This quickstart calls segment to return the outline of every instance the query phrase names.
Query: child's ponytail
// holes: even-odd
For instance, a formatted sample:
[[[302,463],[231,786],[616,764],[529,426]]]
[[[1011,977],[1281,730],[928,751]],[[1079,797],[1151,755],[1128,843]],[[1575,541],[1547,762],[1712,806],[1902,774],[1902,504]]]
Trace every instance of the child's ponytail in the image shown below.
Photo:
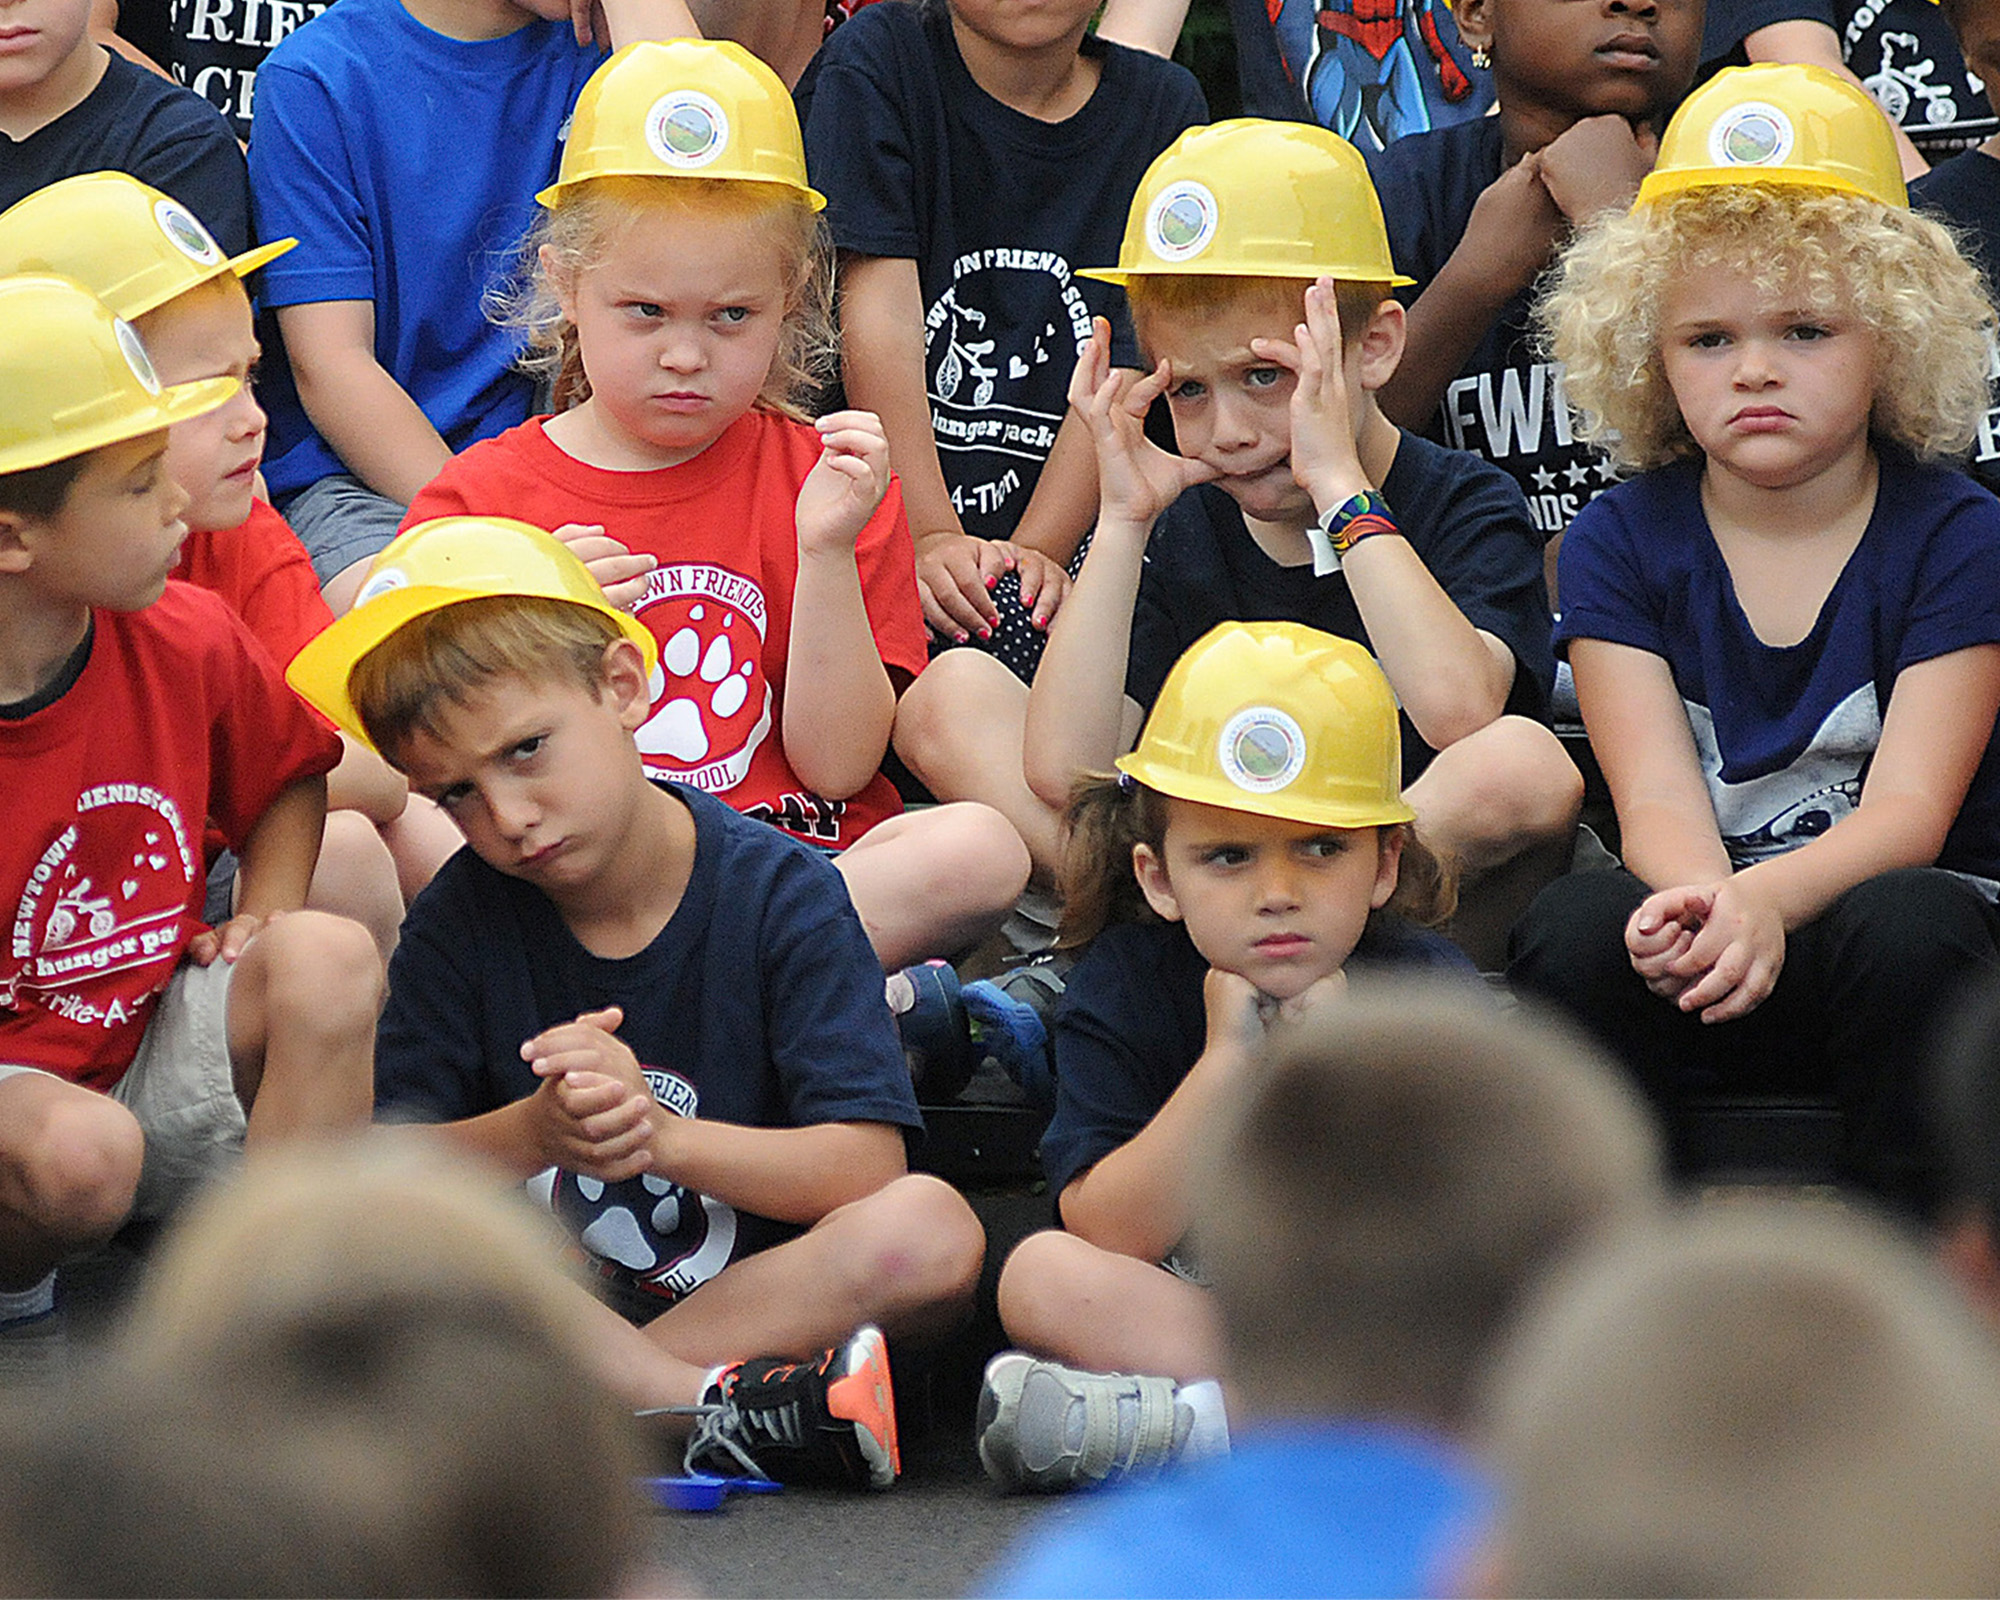
[[[1159,920],[1140,892],[1133,865],[1133,846],[1144,842],[1156,852],[1163,851],[1168,810],[1165,797],[1128,777],[1093,773],[1076,780],[1066,813],[1067,835],[1058,884],[1063,904],[1058,948],[1079,949],[1112,924]]]

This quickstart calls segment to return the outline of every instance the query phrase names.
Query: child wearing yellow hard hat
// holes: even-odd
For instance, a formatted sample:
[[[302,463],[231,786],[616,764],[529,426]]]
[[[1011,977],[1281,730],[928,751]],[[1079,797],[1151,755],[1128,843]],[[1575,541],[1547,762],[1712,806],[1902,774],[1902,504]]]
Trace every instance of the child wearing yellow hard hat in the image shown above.
[[[1199,639],[1171,669],[1135,749],[1117,760],[1118,775],[1080,784],[1068,814],[1063,940],[1088,949],[1071,972],[1054,1027],[1055,1110],[1040,1151],[1063,1228],[1031,1237],[1011,1254],[999,1279],[999,1315],[1016,1350],[989,1365],[978,1447],[989,1474],[1006,1487],[1048,1489],[1136,1476],[1227,1448],[1214,1306],[1184,1252],[1191,1215],[1189,1173],[1204,1127],[1259,1074],[1277,1020],[1324,1010],[1391,968],[1473,976],[1465,956],[1429,927],[1451,911],[1450,876],[1411,828],[1415,813],[1403,794],[1397,709],[1387,678],[1362,646],[1293,623],[1230,622]]]
[[[218,596],[168,580],[184,540],[187,497],[164,467],[170,429],[230,403],[240,384],[233,376],[163,387],[133,329],[69,279],[25,274],[0,280],[0,775],[10,812],[0,849],[0,896],[12,909],[12,936],[0,962],[0,1319],[47,1313],[58,1262],[107,1238],[131,1215],[157,1217],[241,1151],[365,1125],[372,1103],[370,1060],[383,971],[372,941],[356,923],[303,909],[339,743],[292,695],[267,656]],[[234,916],[206,928],[201,830],[212,819],[243,864]]]
[[[1840,1172],[1889,1202],[1921,1209],[1933,1197],[1938,1169],[1911,1056],[1961,983],[1994,966],[2000,869],[2000,760],[1988,749],[2000,701],[2000,501],[1953,469],[1983,417],[1993,312],[1978,276],[1940,225],[1909,210],[1888,124],[1865,93],[1819,68],[1770,65],[1722,72],[1678,111],[1632,210],[1588,229],[1568,252],[1541,313],[1586,431],[1631,476],[1581,512],[1562,554],[1562,643],[1573,666],[1586,725],[1617,809],[1626,871],[1576,874],[1545,891],[1516,932],[1515,980],[1575,1012],[1617,1048],[1671,1117],[1697,1089],[1746,1094],[1814,1090],[1839,1097],[1845,1122]]]
[[[1360,155],[1331,132],[1299,124],[1236,120],[1188,132],[1154,163],[1134,200],[1113,279],[1125,286],[1150,369],[1144,376],[1113,369],[1101,327],[1075,372],[1071,401],[1088,421],[1098,452],[1099,514],[1092,546],[1028,700],[1024,770],[1043,804],[1059,807],[1079,774],[1103,769],[1128,747],[1176,657],[1224,619],[1284,618],[1358,641],[1376,654],[1401,704],[1404,770],[1420,831],[1459,871],[1465,888],[1457,933],[1484,964],[1498,966],[1506,927],[1538,886],[1567,865],[1582,782],[1545,723],[1553,667],[1538,542],[1519,493],[1499,469],[1396,428],[1375,398],[1401,361],[1406,331],[1380,209]],[[1143,419],[1162,397],[1173,418],[1178,456],[1149,441]]]

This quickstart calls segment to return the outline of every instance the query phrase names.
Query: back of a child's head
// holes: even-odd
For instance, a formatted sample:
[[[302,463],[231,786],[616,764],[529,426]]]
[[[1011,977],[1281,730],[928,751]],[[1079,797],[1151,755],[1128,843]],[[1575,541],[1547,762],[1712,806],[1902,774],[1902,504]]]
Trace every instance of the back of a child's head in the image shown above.
[[[1261,1415],[1393,1420],[1457,1430],[1508,1317],[1550,1264],[1600,1230],[1652,1213],[1663,1196],[1658,1142],[1645,1112],[1617,1073],[1577,1036],[1542,1019],[1503,1015],[1456,990],[1414,983],[1381,987],[1311,1014],[1276,1038],[1271,1065],[1227,1116],[1200,1174],[1194,1237],[1223,1322],[1229,1375],[1249,1410]]]
[[[1527,1595],[1990,1595],[2000,1583],[2000,1352],[1913,1245],[1871,1217],[1809,1202],[1726,1201],[1638,1230],[1573,1264],[1520,1320],[1493,1378],[1489,1439],[1504,1505],[1493,1558],[1499,1593]]]
[[[574,325],[562,309],[580,278],[594,271],[641,215],[661,215],[693,237],[720,222],[754,226],[789,288],[783,334],[757,404],[797,418],[829,380],[837,347],[832,313],[832,252],[820,213],[825,201],[806,183],[802,143],[791,97],[765,63],[731,42],[684,39],[627,46],[601,65],[579,97],[557,182],[541,193],[542,213],[522,246],[523,281],[494,298],[491,314],[527,336],[523,366],[549,387],[557,411],[589,398],[590,386]]]
[[[1303,317],[1303,291],[1323,275],[1334,279],[1342,337],[1353,340],[1366,330],[1394,286],[1411,282],[1393,270],[1381,208],[1363,159],[1351,144],[1317,125],[1240,118],[1188,129],[1154,160],[1135,191],[1117,266],[1086,273],[1124,286],[1140,341],[1152,360],[1175,327],[1201,323],[1245,307],[1270,314],[1269,337],[1288,340]]]
[[[1545,344],[1564,366],[1567,395],[1579,413],[1578,431],[1627,469],[1648,469],[1699,453],[1667,381],[1662,346],[1665,314],[1677,295],[1699,294],[1706,274],[1745,274],[1772,305],[1809,314],[1850,316],[1874,338],[1873,435],[1928,461],[1960,454],[1971,444],[1987,405],[1988,347],[1996,318],[1984,284],[1947,229],[1907,205],[1888,124],[1866,94],[1814,68],[1759,68],[1726,71],[1690,98],[1667,131],[1660,162],[1629,213],[1606,213],[1584,227],[1561,259],[1537,308]]]

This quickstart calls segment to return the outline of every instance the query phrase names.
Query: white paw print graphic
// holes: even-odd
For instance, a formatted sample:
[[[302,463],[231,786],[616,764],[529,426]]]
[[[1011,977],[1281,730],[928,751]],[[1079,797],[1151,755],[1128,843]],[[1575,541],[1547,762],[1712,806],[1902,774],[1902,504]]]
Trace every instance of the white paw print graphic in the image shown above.
[[[677,627],[665,633],[656,617],[648,616],[664,637],[659,663],[649,685],[656,710],[639,736],[642,751],[690,768],[738,749],[749,730],[749,718],[738,719],[750,702],[758,674],[756,631],[734,609],[697,603],[688,605]]]

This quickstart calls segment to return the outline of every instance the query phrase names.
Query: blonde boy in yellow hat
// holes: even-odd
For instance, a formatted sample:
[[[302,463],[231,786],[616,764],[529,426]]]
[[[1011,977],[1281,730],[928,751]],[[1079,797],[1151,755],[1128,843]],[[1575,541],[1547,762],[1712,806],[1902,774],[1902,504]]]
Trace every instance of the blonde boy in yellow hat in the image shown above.
[[[0,960],[0,1318],[38,1316],[53,1306],[54,1268],[65,1256],[108,1237],[129,1215],[159,1215],[232,1152],[366,1122],[382,965],[364,929],[343,919],[302,911],[339,742],[305,712],[247,630],[215,595],[167,581],[184,541],[186,496],[165,468],[169,428],[228,404],[240,386],[232,377],[162,388],[135,332],[74,282],[44,275],[0,281],[0,791],[10,796],[0,875],[13,933]],[[202,824],[214,819],[243,864],[236,914],[218,928],[203,927]]]

